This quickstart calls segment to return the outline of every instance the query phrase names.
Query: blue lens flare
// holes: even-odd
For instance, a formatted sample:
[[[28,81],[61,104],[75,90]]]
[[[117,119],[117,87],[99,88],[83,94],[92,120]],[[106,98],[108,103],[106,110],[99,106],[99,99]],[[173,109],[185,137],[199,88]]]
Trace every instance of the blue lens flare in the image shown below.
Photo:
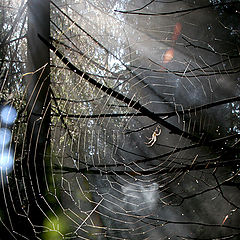
[[[7,171],[11,170],[14,162],[14,156],[13,151],[8,148],[2,148],[0,154],[0,168],[3,170],[9,170]]]
[[[0,114],[1,119],[2,123],[10,125],[12,125],[15,121],[17,117],[17,112],[14,107],[7,105],[8,106],[4,106],[1,111]]]
[[[11,127],[14,123],[17,117],[17,113],[16,109],[12,106],[8,105],[4,106],[2,106],[0,111],[0,115],[1,125],[2,123],[4,127],[0,128],[0,170],[5,172],[6,171],[8,172],[12,170],[14,162],[14,153],[13,148],[11,143],[12,139],[12,133],[10,129]]]
[[[10,130],[6,128],[0,128],[0,146],[5,146],[9,144],[11,140],[12,135]]]

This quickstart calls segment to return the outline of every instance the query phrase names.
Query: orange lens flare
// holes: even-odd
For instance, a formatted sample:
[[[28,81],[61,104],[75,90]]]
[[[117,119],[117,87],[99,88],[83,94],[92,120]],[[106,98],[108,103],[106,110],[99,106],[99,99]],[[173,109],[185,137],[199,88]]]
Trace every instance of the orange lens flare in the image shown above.
[[[173,59],[174,55],[174,50],[175,49],[171,48],[169,49],[165,52],[165,53],[163,57],[163,63],[166,64],[168,63]]]
[[[177,40],[181,32],[182,28],[182,27],[181,23],[177,22],[175,25],[174,30],[172,37],[172,40],[175,41]]]
[[[168,49],[163,56],[163,63],[166,64],[170,62],[174,57],[174,48],[173,48],[176,43],[176,41],[181,33],[182,27],[181,23],[177,22],[174,27],[173,36],[172,34],[172,39],[173,43],[172,44],[172,48]]]

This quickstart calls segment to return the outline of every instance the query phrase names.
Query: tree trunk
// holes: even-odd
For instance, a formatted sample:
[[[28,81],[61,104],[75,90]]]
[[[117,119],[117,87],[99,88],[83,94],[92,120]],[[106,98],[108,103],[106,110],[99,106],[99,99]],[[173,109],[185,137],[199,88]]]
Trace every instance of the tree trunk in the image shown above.
[[[44,217],[42,210],[45,212],[44,206],[45,206],[44,202],[42,198],[45,194],[47,185],[45,179],[47,179],[47,173],[46,169],[48,165],[48,158],[47,154],[50,146],[49,141],[50,137],[49,133],[50,115],[50,96],[49,92],[50,80],[50,55],[49,50],[41,41],[38,36],[38,34],[49,40],[50,30],[50,0],[29,0],[28,5],[29,9],[28,32],[27,36],[28,44],[28,63],[27,70],[29,74],[27,78],[27,94],[28,108],[27,143],[28,155],[26,161],[26,181],[29,209],[29,219],[35,225],[42,226]]]

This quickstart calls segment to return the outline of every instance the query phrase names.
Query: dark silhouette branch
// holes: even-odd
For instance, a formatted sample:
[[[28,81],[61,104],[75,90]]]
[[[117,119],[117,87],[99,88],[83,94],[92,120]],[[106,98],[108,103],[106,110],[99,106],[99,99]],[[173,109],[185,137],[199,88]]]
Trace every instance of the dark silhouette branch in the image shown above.
[[[160,117],[170,118],[170,117],[178,115],[187,115],[190,113],[194,113],[214,107],[230,103],[240,101],[240,97],[236,95],[236,97],[229,98],[213,102],[213,103],[204,104],[196,107],[192,107],[184,110],[179,110],[170,112],[160,113],[153,113],[156,115]],[[107,113],[105,114],[95,114],[91,115],[73,114],[62,114],[62,117],[75,118],[93,118],[112,117],[123,117],[142,116],[147,116],[142,113],[125,113],[113,114]],[[78,103],[81,102],[85,102],[87,101],[75,100],[69,100],[69,102],[74,102]],[[55,99],[57,100],[61,100],[68,101],[67,99],[57,98]],[[137,132],[134,130],[130,131],[128,132]],[[92,99],[88,101],[94,101],[94,99]]]
[[[127,167],[128,164],[118,164],[104,165],[104,164],[96,166],[89,164],[86,168],[82,168],[78,169],[74,167],[61,166],[56,164],[54,166],[54,170],[59,173],[64,174],[75,173],[99,175],[113,175],[146,176],[153,175],[172,174],[181,173],[181,174],[192,171],[197,171],[209,169],[213,169],[221,167],[231,166],[239,163],[239,159],[234,159],[232,160],[228,160],[220,162],[213,161],[211,162],[206,160],[204,164],[194,163],[193,164],[181,167],[163,167],[158,170],[151,170],[139,171],[131,169],[132,170],[117,170],[113,168],[122,166],[123,167]],[[181,205],[184,200],[192,198],[202,194],[206,192],[214,190],[230,181],[231,180],[225,180],[220,184],[213,187],[191,195],[185,197],[181,197],[182,199],[181,203],[177,205]],[[106,167],[112,167],[113,169],[106,169]]]
[[[61,98],[56,97],[55,99],[58,101],[62,101],[72,103],[81,103],[88,102],[92,102],[96,100],[95,98],[87,100],[83,100],[71,99],[60,97]],[[70,117],[68,116],[62,116],[65,117]]]
[[[194,11],[195,11],[212,7],[220,6],[224,6],[229,4],[238,3],[238,1],[233,1],[235,2],[227,3],[221,3],[215,4],[213,3],[206,5],[193,8],[191,8],[180,10],[166,12],[156,13],[147,13],[131,11],[131,10],[129,11],[115,10],[115,12],[126,14],[138,15],[151,16],[160,16],[173,15],[177,14],[190,13]]]
[[[179,148],[174,148],[174,150],[168,152],[158,156],[150,158],[146,158],[137,154],[128,151],[119,147],[118,148],[118,150],[130,153],[131,154],[142,157],[144,158],[140,160],[135,160],[128,163],[120,163],[108,164],[92,165],[88,165],[88,168],[99,168],[104,167],[105,169],[111,167],[128,167],[133,166],[137,167],[139,163],[143,163],[147,162],[149,163],[150,161],[159,160],[163,158],[168,157],[176,153],[184,151],[191,149],[197,148],[203,146],[200,144],[196,144],[188,146]],[[226,165],[237,163],[238,160],[228,160],[230,159],[225,160],[223,156],[228,155],[226,151],[225,153],[221,154],[223,155],[212,159],[209,159],[189,165],[190,164],[182,164],[181,168],[175,168],[171,171],[175,172],[176,169],[182,171],[201,170],[209,168],[216,167],[219,162],[221,162],[220,167],[224,167]],[[233,138],[239,138],[240,134],[235,134],[230,136],[216,139],[212,140],[214,144],[218,145],[222,142]],[[78,162],[84,164],[84,165],[87,163],[80,161],[82,160],[77,159],[72,156],[68,156]],[[171,163],[180,164],[171,160],[163,160],[164,162],[171,161]],[[153,166],[156,167],[162,167],[162,163],[161,163],[157,166]],[[108,143],[116,147],[117,147],[115,144]],[[232,152],[235,150],[230,148]],[[170,172],[165,172],[168,173]]]
[[[144,116],[143,114],[139,113],[123,113],[115,114],[107,113],[105,114],[94,114],[90,115],[76,114],[65,114],[61,116],[65,118],[67,117],[68,118],[87,119],[102,118],[106,118],[123,117],[127,117],[140,116]],[[57,116],[59,115],[53,114],[51,115],[53,116]]]
[[[149,217],[144,218],[147,219],[156,221],[154,223],[155,226],[162,226],[164,222],[164,225],[169,224],[173,224],[190,225],[195,225],[208,227],[221,228],[226,228],[234,230],[236,230],[240,231],[240,228],[238,227],[231,226],[227,225],[217,224],[204,223],[200,222],[182,221],[173,221],[165,219]],[[158,223],[156,222],[159,221]]]
[[[129,10],[126,12],[130,13],[128,12],[134,12],[139,11],[143,9],[152,4],[155,0],[151,0],[150,2],[139,8],[133,10]]]
[[[238,67],[233,67],[229,69],[208,70],[203,70],[207,68],[209,68],[208,69],[214,66],[216,66],[220,64],[223,64],[224,62],[234,58],[240,58],[239,56],[233,56],[229,58],[213,64],[212,65],[204,66],[200,68],[196,68],[188,70],[185,70],[181,72],[179,71],[175,71],[171,70],[156,62],[150,59],[148,60],[150,61],[156,65],[160,67],[160,70],[141,67],[141,69],[146,70],[153,72],[157,72],[170,73],[174,74],[176,76],[191,78],[202,77],[210,76],[214,75],[222,75],[227,74],[225,75],[235,74],[239,72],[240,72],[240,68]],[[204,72],[202,73],[194,74],[195,71]],[[188,74],[191,73],[192,75]]]
[[[85,30],[68,15],[61,10],[52,0],[51,3],[57,10],[58,8],[58,12],[59,11],[70,21],[79,29],[85,34],[101,48],[105,50],[106,52],[110,54],[118,60],[131,72],[133,72],[128,68],[129,67],[120,60],[122,59],[120,59],[114,54],[110,51],[98,41]]]
[[[176,134],[183,137],[191,140],[195,142],[199,142],[199,138],[189,133],[182,130],[168,122],[164,120],[158,116],[156,114],[140,104],[139,101],[136,101],[127,97],[120,93],[98,82],[72,64],[67,58],[62,55],[59,50],[58,50],[50,43],[44,38],[40,35],[38,33],[38,35],[42,42],[52,50],[56,55],[56,56],[60,58],[63,63],[71,69],[71,70],[97,88],[104,92],[108,95],[120,101],[137,110],[154,121],[166,128],[173,134]]]
[[[226,56],[229,57],[229,54],[225,53],[220,53],[216,51],[212,48],[207,48],[200,46],[196,45],[191,42],[186,38],[183,36],[182,35],[182,39],[183,39],[190,45],[188,45],[184,47],[188,47],[190,46],[197,49],[201,49],[208,52],[222,56]],[[236,55],[234,56],[231,57],[240,57]]]
[[[218,178],[217,178],[215,173],[213,173],[213,175],[217,184],[217,186],[223,199],[225,199],[226,203],[227,202],[234,207],[234,208],[239,209],[239,206],[238,206],[234,203],[228,199],[227,198],[224,193],[221,186],[223,184],[220,184]]]
[[[209,74],[201,75],[202,76],[208,76],[213,74],[211,73],[220,74],[227,74],[229,70],[230,73],[236,73],[236,69],[238,70],[239,68],[235,68],[219,70],[219,68],[216,70],[206,70],[204,69],[209,69],[219,65],[221,65],[225,62],[228,62],[233,59],[239,59],[240,57],[240,56],[236,55],[237,56],[229,56],[229,54],[226,58],[220,61],[216,62],[212,64],[208,64],[207,66],[203,66],[196,68],[191,69],[189,70],[179,71],[171,70],[160,64],[156,62],[151,59],[147,59],[151,62],[160,67],[160,69],[152,69],[145,67],[139,67],[132,65],[130,66],[133,68],[137,68],[143,70],[152,71],[150,72],[170,73],[174,74],[174,75],[183,77],[186,76],[188,77],[201,76],[196,74],[196,75],[191,76],[185,74],[196,72],[196,71],[203,72],[203,71]]]
[[[178,206],[182,205],[182,203],[186,200],[191,199],[206,193],[210,191],[211,191],[215,190],[220,192],[221,196],[231,205],[237,209],[239,209],[239,207],[235,204],[229,201],[225,196],[222,191],[221,186],[230,181],[228,180],[230,179],[225,180],[221,183],[220,184],[218,180],[215,176],[215,180],[217,181],[217,185],[206,189],[199,192],[195,193],[194,194],[183,197],[178,195],[181,199],[180,203],[176,204],[172,204]],[[227,162],[222,166],[230,166],[232,165]],[[216,169],[217,168],[222,165],[216,164],[214,168]],[[236,163],[234,159],[234,161],[236,164],[239,163],[239,158],[238,160],[237,158]]]
[[[134,77],[140,81],[144,80],[142,79],[141,79],[139,75],[136,75],[134,71],[132,71],[130,67],[124,63],[121,59],[112,52],[108,50],[105,46],[98,41],[90,34],[77,23],[70,17],[59,8],[55,3],[51,1],[51,2],[55,8],[63,14],[63,16],[64,16],[70,21],[88,37],[94,42],[102,49],[119,61]],[[114,88],[116,88],[124,83],[120,83],[119,85]],[[128,80],[124,81],[125,82]]]

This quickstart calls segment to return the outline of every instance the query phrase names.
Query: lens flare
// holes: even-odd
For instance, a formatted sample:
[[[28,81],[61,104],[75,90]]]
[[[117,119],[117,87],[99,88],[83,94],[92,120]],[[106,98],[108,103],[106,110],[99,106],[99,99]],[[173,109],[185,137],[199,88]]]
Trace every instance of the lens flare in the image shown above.
[[[14,156],[13,151],[8,148],[2,148],[0,154],[0,168],[3,170],[8,170],[8,171],[12,169],[13,164],[14,160]]]
[[[17,117],[17,112],[14,107],[8,105],[3,107],[0,113],[2,123],[9,125],[12,125],[15,121]]]
[[[182,27],[181,23],[177,22],[174,28],[174,31],[172,36],[172,40],[175,41],[177,40],[181,32],[182,28]]]
[[[9,144],[11,140],[12,135],[10,130],[6,128],[0,128],[0,146],[5,146]]]
[[[169,49],[165,52],[165,53],[163,57],[163,63],[166,64],[168,63],[173,59],[174,55],[174,50],[175,49],[171,48]]]

